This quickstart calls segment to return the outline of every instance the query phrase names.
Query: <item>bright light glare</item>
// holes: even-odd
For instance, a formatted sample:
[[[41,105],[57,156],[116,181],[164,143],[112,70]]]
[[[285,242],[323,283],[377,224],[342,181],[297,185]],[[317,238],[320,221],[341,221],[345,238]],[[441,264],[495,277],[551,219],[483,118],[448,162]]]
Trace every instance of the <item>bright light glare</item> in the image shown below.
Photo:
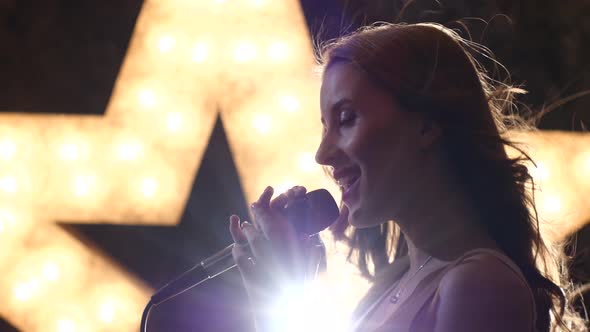
[[[285,180],[274,188],[274,193],[276,194],[280,194],[285,192],[291,189],[295,186],[294,182],[290,180]]]
[[[138,96],[140,104],[147,108],[151,108],[155,106],[156,102],[156,98],[154,93],[150,90],[146,89],[139,92]]]
[[[172,132],[176,132],[181,128],[183,120],[182,114],[178,112],[171,112],[167,115],[166,124],[168,129]]]
[[[69,160],[77,160],[80,156],[80,150],[78,146],[74,144],[70,143],[65,143],[60,147],[60,151],[59,152],[62,159]]]
[[[154,196],[156,191],[158,187],[158,183],[156,179],[152,177],[148,177],[143,180],[141,184],[141,190],[144,196],[146,197],[150,197]]]
[[[546,180],[549,176],[549,171],[545,163],[539,162],[538,161],[536,168],[533,164],[533,166],[531,170],[531,174],[535,180]]]
[[[95,185],[96,181],[96,177],[92,175],[77,175],[74,179],[74,192],[76,196],[85,196],[89,194],[92,187]]]
[[[129,161],[137,159],[139,155],[140,155],[142,151],[142,147],[140,143],[138,142],[132,141],[134,142],[126,142],[119,145],[117,149],[117,154],[118,158],[122,160]]]
[[[8,211],[4,210],[0,210],[0,233],[4,232],[4,230],[6,230],[14,225],[15,225],[15,218],[13,214]]]
[[[286,43],[279,41],[277,42],[273,42],[273,43],[269,45],[267,52],[269,57],[274,60],[281,60],[287,57],[288,53],[288,48],[286,44]]]
[[[556,213],[560,211],[561,209],[561,202],[559,198],[555,196],[551,196],[544,199],[544,206],[546,211],[552,213]]]
[[[253,122],[253,126],[259,133],[264,134],[268,134],[270,131],[272,124],[272,120],[270,116],[264,115],[258,115],[254,118]]]
[[[112,323],[114,320],[116,311],[114,306],[113,303],[109,302],[103,302],[99,307],[99,319],[103,322],[108,323]]]
[[[16,285],[13,289],[13,296],[20,301],[26,301],[30,299],[38,289],[39,286],[37,282],[33,281],[28,281],[30,282],[21,282]]]
[[[310,154],[312,153],[302,153],[299,158],[299,168],[305,172],[309,172],[313,171],[316,167],[317,165],[315,161],[314,155]]]
[[[292,113],[298,110],[300,106],[300,102],[299,101],[296,97],[288,95],[282,97],[280,103],[283,108],[288,112]]]
[[[158,49],[159,49],[161,53],[166,53],[170,51],[175,45],[176,41],[175,40],[172,36],[166,35],[161,38],[158,42]]]
[[[193,48],[192,59],[195,62],[199,63],[203,62],[207,59],[208,55],[208,49],[206,44],[204,43],[199,43]]]
[[[15,193],[18,189],[18,183],[16,178],[11,176],[6,176],[2,178],[0,178],[0,188],[7,193]]]
[[[12,141],[8,139],[4,139],[6,140],[0,141],[0,159],[7,160],[9,160],[13,158],[15,154],[17,149],[16,144]]]
[[[335,298],[321,291],[319,288],[314,289],[310,288],[304,289],[300,287],[294,287],[286,289],[276,303],[272,310],[273,317],[276,317],[275,326],[275,331],[297,332],[301,331],[316,332],[323,332],[328,331],[341,332],[350,331],[350,325],[349,320],[343,317],[344,313],[340,311],[337,303],[330,303],[330,299]]]
[[[253,44],[252,44],[248,42],[242,42],[237,45],[237,46],[235,50],[234,57],[237,62],[246,62],[251,60],[255,58],[257,54],[256,49]]]
[[[46,262],[43,267],[42,273],[46,280],[51,281],[55,281],[58,279],[60,275],[60,271],[58,265],[53,262]]]
[[[74,322],[74,321],[67,319],[59,319],[57,322],[57,328],[58,332],[75,332],[76,330],[76,325]]]

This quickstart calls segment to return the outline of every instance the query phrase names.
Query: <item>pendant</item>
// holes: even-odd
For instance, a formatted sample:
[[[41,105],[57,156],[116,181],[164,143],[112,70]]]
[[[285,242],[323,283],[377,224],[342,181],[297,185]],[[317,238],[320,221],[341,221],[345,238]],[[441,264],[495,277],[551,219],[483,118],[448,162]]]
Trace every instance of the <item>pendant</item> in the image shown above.
[[[400,293],[396,293],[394,296],[390,297],[390,303],[397,304],[398,300],[399,302]]]

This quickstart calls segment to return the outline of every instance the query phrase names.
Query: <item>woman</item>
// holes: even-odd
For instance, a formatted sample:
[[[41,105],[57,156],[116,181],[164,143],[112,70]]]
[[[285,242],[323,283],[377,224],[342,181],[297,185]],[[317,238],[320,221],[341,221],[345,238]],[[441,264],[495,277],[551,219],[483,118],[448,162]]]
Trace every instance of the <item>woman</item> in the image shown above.
[[[512,95],[523,90],[500,84],[495,89],[469,52],[470,45],[453,32],[436,24],[397,25],[386,24],[362,29],[329,45],[324,52],[324,67],[320,101],[323,136],[315,158],[318,163],[327,166],[343,190],[341,217],[332,227],[333,232],[350,243],[362,271],[374,284],[355,311],[356,331],[434,331],[441,332],[484,331],[549,331],[553,329],[584,331],[583,323],[568,307],[560,285],[568,279],[555,273],[558,266],[540,237],[533,197],[524,188],[531,179],[524,162],[531,159],[525,154],[517,158],[508,157],[504,147],[518,148],[503,135],[514,118],[502,114],[510,110]],[[236,243],[234,255],[255,311],[259,329],[271,329],[272,316],[264,309],[276,287],[287,277],[298,279],[302,244],[280,212],[284,205],[305,195],[305,188],[296,187],[272,200],[273,190],[269,187],[252,206],[254,224],[240,222],[237,216],[230,217],[230,231]]]

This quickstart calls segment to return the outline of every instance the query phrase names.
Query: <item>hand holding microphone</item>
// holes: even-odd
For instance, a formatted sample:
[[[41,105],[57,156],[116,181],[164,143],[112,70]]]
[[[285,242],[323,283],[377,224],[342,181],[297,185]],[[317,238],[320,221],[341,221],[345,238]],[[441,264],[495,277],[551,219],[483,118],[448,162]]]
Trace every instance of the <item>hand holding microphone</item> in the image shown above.
[[[271,200],[274,191],[271,187],[267,187],[256,202],[252,203],[253,222],[240,222],[239,217],[234,215],[230,217],[230,231],[235,242],[233,247],[232,254],[242,276],[244,284],[252,305],[256,311],[263,312],[265,307],[272,304],[272,300],[277,297],[282,285],[289,284],[298,284],[304,281],[306,269],[306,249],[309,239],[309,235],[314,234],[324,229],[332,223],[338,216],[338,209],[335,203],[327,191],[309,193],[308,195],[324,193],[332,200],[318,199],[310,199],[323,207],[312,206],[305,209],[293,208],[299,204],[311,204],[307,200],[305,187],[297,186]],[[308,211],[316,216],[305,215]]]
[[[251,205],[253,218],[252,222],[245,221],[240,224],[240,218],[234,215],[230,217],[230,231],[235,242],[232,252],[235,261],[240,271],[249,294],[255,288],[249,284],[264,284],[267,288],[273,279],[284,278],[292,278],[297,279],[301,270],[299,266],[302,260],[300,256],[302,250],[299,236],[283,211],[288,204],[294,204],[295,200],[302,199],[305,195],[306,189],[302,187],[294,187],[270,201],[274,191],[271,187],[267,187],[256,202]]]
[[[321,189],[307,193],[304,187],[295,187],[272,200],[273,189],[269,186],[252,206],[254,218],[253,223],[240,223],[239,217],[235,216],[230,217],[230,232],[235,242],[197,264],[155,292],[144,310],[141,321],[141,330],[146,331],[150,312],[153,307],[202,283],[238,265],[252,303],[256,305],[272,292],[276,291],[276,283],[280,280],[300,280],[306,270],[302,265],[310,257],[302,257],[310,253],[305,251],[307,243],[319,238],[310,236],[318,233],[326,228],[336,220],[339,214],[338,206],[327,190]]]

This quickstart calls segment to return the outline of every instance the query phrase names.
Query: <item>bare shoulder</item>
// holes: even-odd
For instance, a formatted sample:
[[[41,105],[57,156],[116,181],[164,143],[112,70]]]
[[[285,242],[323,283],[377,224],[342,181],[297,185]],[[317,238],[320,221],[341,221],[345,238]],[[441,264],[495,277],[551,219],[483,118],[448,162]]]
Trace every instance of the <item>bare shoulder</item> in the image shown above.
[[[532,303],[529,289],[524,281],[517,273],[498,258],[488,253],[481,253],[469,257],[447,272],[440,282],[439,289],[440,302],[437,311],[437,319],[436,332],[484,331],[532,331]]]

